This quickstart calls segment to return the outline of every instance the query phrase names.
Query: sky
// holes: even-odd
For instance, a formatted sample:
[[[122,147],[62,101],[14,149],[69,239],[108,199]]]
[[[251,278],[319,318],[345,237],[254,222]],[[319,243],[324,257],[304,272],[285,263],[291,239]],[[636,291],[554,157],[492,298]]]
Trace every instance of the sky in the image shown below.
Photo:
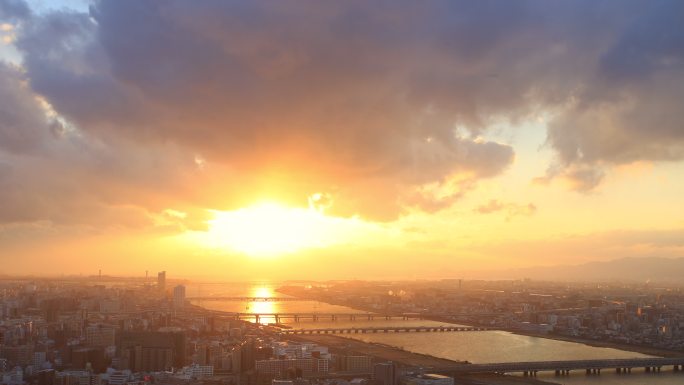
[[[680,1],[581,0],[577,1],[292,1],[0,0],[0,257],[4,274],[85,274],[142,275],[146,271],[167,270],[171,276],[244,279],[454,278],[476,271],[583,263],[630,257],[684,257],[684,4]]]

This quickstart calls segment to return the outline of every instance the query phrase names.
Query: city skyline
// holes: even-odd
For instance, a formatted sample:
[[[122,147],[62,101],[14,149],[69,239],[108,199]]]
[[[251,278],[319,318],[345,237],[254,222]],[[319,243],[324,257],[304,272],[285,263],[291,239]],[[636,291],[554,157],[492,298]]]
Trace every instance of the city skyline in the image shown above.
[[[35,275],[83,274],[140,275],[145,271],[172,270],[174,276],[238,279],[454,278],[470,272],[591,263],[629,258],[684,258],[684,109],[684,65],[683,4],[675,1],[583,1],[550,3],[546,1],[319,2],[51,1],[0,0],[0,249],[6,274]]]

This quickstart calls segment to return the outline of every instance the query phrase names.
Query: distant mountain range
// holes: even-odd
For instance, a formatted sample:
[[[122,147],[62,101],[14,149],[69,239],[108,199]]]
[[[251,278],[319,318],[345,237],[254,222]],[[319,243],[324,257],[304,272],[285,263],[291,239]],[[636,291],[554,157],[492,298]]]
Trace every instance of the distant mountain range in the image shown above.
[[[684,283],[684,258],[670,258],[646,257],[644,258],[623,258],[609,261],[597,262],[592,262],[576,265],[566,265],[537,267],[503,270],[492,272],[492,276],[501,279],[518,279],[527,278],[543,280],[582,281],[622,281],[643,282]],[[480,278],[488,279],[482,273]]]

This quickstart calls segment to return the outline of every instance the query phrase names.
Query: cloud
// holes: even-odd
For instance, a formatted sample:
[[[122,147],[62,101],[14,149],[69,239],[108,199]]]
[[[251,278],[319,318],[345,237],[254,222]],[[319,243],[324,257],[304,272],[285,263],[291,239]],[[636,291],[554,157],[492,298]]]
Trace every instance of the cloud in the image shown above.
[[[684,159],[684,113],[679,102],[684,96],[684,34],[678,26],[684,23],[684,3],[663,1],[655,3],[648,7],[638,9],[639,14],[621,24],[620,34],[616,34],[595,59],[595,68],[585,76],[566,105],[550,124],[548,132],[548,143],[558,154],[558,167],[572,178],[579,181],[580,190],[591,189],[599,183],[606,167],[643,160],[658,161],[679,161]]]
[[[0,99],[2,103],[0,107],[0,150],[16,153],[38,150],[43,135],[47,130],[48,118],[45,112],[37,103],[33,94],[28,90],[27,79],[24,73],[17,67],[0,62]]]
[[[681,258],[684,251],[684,229],[680,228],[667,229],[618,230],[590,233],[566,234],[554,237],[541,239],[502,239],[492,242],[488,241],[481,244],[469,245],[469,251],[478,253],[484,257],[490,257],[494,261],[491,266],[498,268],[502,261],[498,258],[502,255],[512,256],[511,260],[519,267],[539,265],[577,264],[589,261],[608,260],[633,257],[637,258],[650,257]]]
[[[371,3],[358,1],[339,3],[288,1],[217,2],[97,0],[88,14],[60,10],[33,15],[23,1],[0,1],[3,20],[20,20],[15,43],[22,56],[22,70],[9,69],[2,97],[17,107],[3,112],[3,159],[15,199],[33,199],[6,210],[5,219],[68,221],[68,217],[52,211],[55,206],[80,215],[77,202],[92,202],[105,219],[110,208],[137,208],[148,218],[172,209],[197,219],[204,208],[224,210],[271,198],[306,207],[315,192],[326,195],[326,213],[390,220],[413,208],[434,212],[454,204],[481,180],[499,175],[514,161],[513,147],[487,139],[488,126],[503,119],[515,124],[545,111],[554,111],[546,140],[558,156],[546,179],[564,176],[575,181],[576,190],[590,190],[613,165],[638,160],[678,160],[682,158],[682,75],[680,3],[666,1],[644,8],[643,2],[578,2],[558,4],[530,1],[456,1]],[[30,100],[42,97],[60,119],[45,123],[45,110]],[[58,176],[68,169],[74,182]],[[27,197],[15,186],[26,186]]]
[[[503,212],[506,216],[506,221],[516,216],[529,216],[534,214],[537,210],[537,206],[531,203],[524,205],[513,203],[506,203],[493,199],[485,204],[478,206],[474,211],[481,214],[490,214],[499,212]]]
[[[186,179],[194,174],[195,165],[191,157],[170,146],[161,145],[138,147],[119,141],[104,142],[82,134],[58,116],[50,105],[30,89],[25,72],[16,66],[0,62],[0,138],[0,224],[49,223],[59,226],[83,226],[93,229],[105,229],[113,227],[143,228],[155,225],[154,216],[163,212],[167,205],[188,205],[185,198],[193,194],[184,187]],[[206,215],[196,212],[182,220],[182,226],[197,227],[196,218],[206,219]],[[177,194],[167,194],[163,190],[173,190]]]
[[[255,195],[265,190],[282,190],[277,198],[300,203],[315,191],[330,194],[335,202],[331,212],[341,215],[359,214],[376,219],[395,219],[412,201],[408,193],[430,183],[440,183],[466,172],[472,181],[498,175],[513,159],[511,146],[454,134],[454,122],[483,121],[481,117],[436,106],[439,101],[423,93],[415,83],[433,70],[414,57],[415,43],[405,51],[404,40],[387,34],[386,27],[408,37],[402,22],[411,15],[406,10],[385,17],[379,8],[356,21],[360,3],[350,7],[290,4],[297,12],[276,4],[257,3],[253,5],[209,3],[192,6],[183,2],[160,4],[132,1],[96,3],[90,15],[62,11],[34,17],[22,30],[17,40],[33,90],[47,99],[58,112],[86,134],[106,141],[130,141],[139,144],[171,143],[201,155],[207,162],[231,168],[230,181]],[[245,204],[249,198],[238,193],[221,203],[229,208]],[[370,33],[371,39],[366,42],[353,23]],[[311,18],[312,24],[298,21]]]
[[[31,16],[31,10],[25,2],[21,0],[0,0],[0,20],[13,22],[20,21],[27,18]]]

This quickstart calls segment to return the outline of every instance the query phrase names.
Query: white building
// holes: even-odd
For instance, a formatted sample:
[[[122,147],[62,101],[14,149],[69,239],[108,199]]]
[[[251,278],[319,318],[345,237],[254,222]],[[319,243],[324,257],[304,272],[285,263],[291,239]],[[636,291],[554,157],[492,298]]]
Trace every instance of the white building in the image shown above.
[[[131,378],[131,371],[129,370],[118,371],[111,368],[108,368],[106,373],[100,376],[110,385],[123,385],[128,383]]]
[[[198,378],[206,376],[213,376],[214,372],[214,367],[210,365],[193,365],[187,368],[188,375],[189,374],[192,378]]]
[[[67,371],[57,372],[56,375],[58,378],[62,378],[63,383],[75,384],[76,383],[79,385],[90,385],[92,380],[93,375],[89,371],[81,370],[65,370]]]
[[[46,362],[46,352],[34,352],[33,365],[36,370],[41,370],[45,364]]]
[[[410,376],[405,376],[403,379],[404,384],[409,385],[454,385],[454,378],[446,376],[437,374],[420,374],[422,375]]]
[[[255,365],[256,371],[262,374],[282,376],[292,369],[297,370],[301,370],[302,374],[309,375],[314,372],[327,373],[328,367],[327,360],[322,359],[302,358],[296,358],[294,359],[282,359],[260,360],[256,360]]]
[[[273,379],[271,385],[294,385],[294,382],[291,380],[283,380]]]

